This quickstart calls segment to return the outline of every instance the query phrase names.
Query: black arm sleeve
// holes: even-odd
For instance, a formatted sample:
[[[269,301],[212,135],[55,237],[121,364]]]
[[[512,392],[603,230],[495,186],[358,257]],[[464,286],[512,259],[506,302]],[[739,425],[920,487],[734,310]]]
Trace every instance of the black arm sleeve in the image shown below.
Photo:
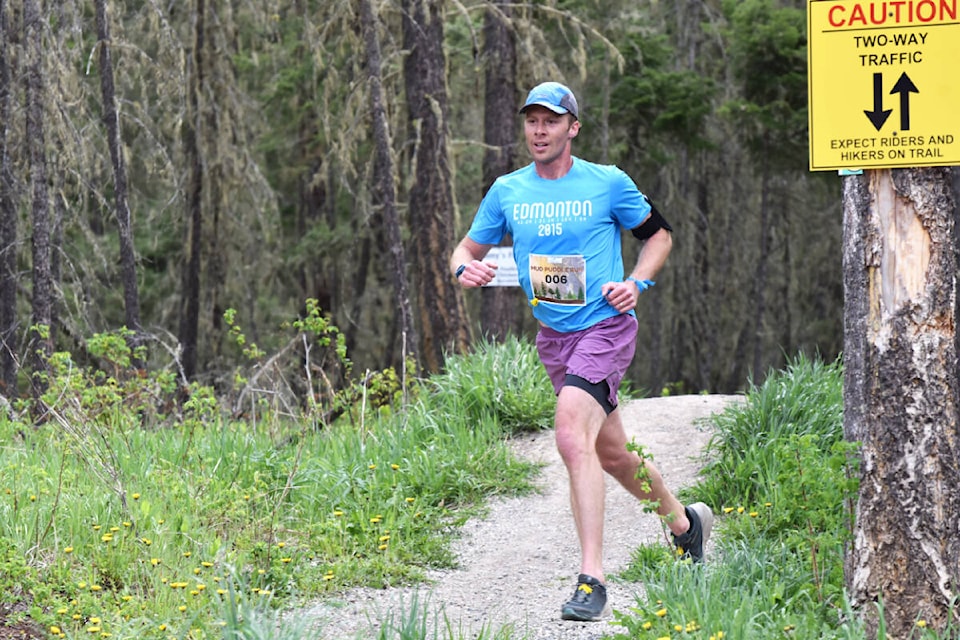
[[[672,228],[663,217],[652,202],[644,195],[645,199],[651,208],[650,215],[645,219],[643,223],[631,230],[631,233],[639,240],[643,241],[649,238],[659,230],[664,229],[669,232],[673,232]]]

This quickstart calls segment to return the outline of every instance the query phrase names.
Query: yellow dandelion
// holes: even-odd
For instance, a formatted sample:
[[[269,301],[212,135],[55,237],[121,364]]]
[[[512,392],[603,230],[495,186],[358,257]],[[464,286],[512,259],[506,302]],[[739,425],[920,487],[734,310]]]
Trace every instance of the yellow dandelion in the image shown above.
[[[98,531],[101,529],[101,525],[97,524],[96,524],[92,527],[94,531]]]
[[[199,596],[200,593],[199,590],[194,589],[189,592],[191,596],[195,596],[193,597]]]
[[[97,626],[92,626],[87,628],[87,632],[92,634],[97,633],[101,631],[101,628]]]
[[[68,609],[64,607],[62,607],[57,609],[57,614],[60,615],[65,615],[68,611]]]
[[[50,633],[53,635],[60,635],[61,633],[61,629],[57,626],[54,625],[49,628]]]
[[[84,581],[82,581],[78,583],[78,588],[81,589],[86,589],[87,585],[88,584]]]
[[[290,563],[292,560],[293,559],[289,557],[285,557],[281,559],[281,562],[285,564]]]
[[[141,541],[144,545],[149,546],[152,544],[152,540],[148,538],[142,538]]]
[[[642,624],[642,628],[647,631],[651,629],[653,625],[651,621],[646,621]]]
[[[926,620],[922,619],[920,619],[916,622],[916,626],[917,626],[921,628],[926,628],[927,624]]]
[[[197,567],[193,569],[194,576],[195,575],[197,575],[201,573],[201,568]]]
[[[36,501],[37,499],[36,495],[30,495],[30,501]]]
[[[167,629],[167,625],[165,624],[161,624],[158,626],[158,630],[161,631],[161,632],[166,630]]]
[[[132,526],[132,523],[128,521],[123,521],[122,523],[123,527],[128,528]]]
[[[395,464],[391,464],[391,469],[395,471],[400,469],[400,467],[399,465],[394,463]]]
[[[759,513],[756,511],[751,511],[750,513],[749,511],[749,516],[755,518],[759,516]]]
[[[386,544],[380,544],[378,547],[379,550],[382,551],[386,550],[388,547],[388,545]]]
[[[153,566],[156,566],[160,564],[160,559],[155,557],[150,559],[150,561]]]
[[[745,509],[743,506],[738,506],[737,508],[737,512],[740,514],[744,513]]]
[[[93,591],[101,591],[102,589],[103,588],[99,585],[98,585],[95,584],[90,586],[90,590]]]
[[[227,590],[220,588],[216,590],[216,592],[217,594],[222,596],[227,594]]]
[[[75,547],[69,546],[65,548],[64,549],[64,553],[69,554],[73,552]]]
[[[113,540],[113,535],[109,533],[108,533],[101,536],[101,540],[106,543],[107,542],[109,542]]]
[[[121,527],[113,526],[110,528],[110,531],[114,533],[119,531]]]
[[[195,588],[198,592],[203,591],[206,589],[206,585],[202,583],[198,583],[195,587]]]
[[[376,464],[372,464],[372,463],[368,465],[368,469],[372,470],[376,469]]]
[[[673,628],[674,628],[674,630],[678,632],[678,633],[683,631],[683,626],[679,624],[675,624]]]
[[[335,510],[333,513],[333,514],[335,517],[339,517],[343,516],[343,512],[339,510]]]
[[[163,525],[165,523],[165,519],[162,518],[158,520],[158,524],[161,525]]]
[[[272,595],[272,592],[269,590],[261,590],[259,593],[264,596],[268,596]]]
[[[281,541],[277,543],[277,547],[280,548],[284,548],[286,544],[285,542]]]
[[[380,543],[381,542],[384,542],[389,540],[390,539],[390,535],[384,535],[379,538]]]
[[[213,563],[209,561],[201,561],[201,566],[205,568],[209,568],[213,567]]]
[[[178,611],[183,612],[185,612],[187,609],[188,608],[184,605],[180,605],[178,608]]]
[[[89,621],[91,624],[98,625],[102,622],[101,618],[97,617],[91,617]]]
[[[192,553],[191,551],[186,551],[182,553],[183,557],[187,558],[191,557]]]
[[[79,614],[75,613],[70,617],[74,620],[79,620],[83,617]]]
[[[133,493],[131,497],[132,497],[133,500],[139,500],[139,499],[141,496],[141,494],[139,493]]]
[[[658,610],[655,613],[656,616],[662,618],[666,616],[667,612],[666,608],[662,608]]]
[[[774,505],[770,502],[765,502],[764,505],[765,507],[769,508],[773,506]]]
[[[379,516],[375,516],[369,520],[371,524],[376,524],[381,522],[381,517]]]
[[[124,594],[126,595],[121,596],[121,600],[125,602],[129,602],[132,598],[132,596],[128,594]]]
[[[404,500],[408,503],[413,503],[415,500],[416,499],[412,497],[408,497]]]
[[[252,497],[248,494],[245,494],[243,497],[243,498],[245,501],[249,501],[251,498]]]
[[[263,575],[267,572],[266,571],[265,569],[258,569],[258,575]]]
[[[732,513],[730,512],[734,511],[734,507],[724,507],[722,511],[726,514]]]

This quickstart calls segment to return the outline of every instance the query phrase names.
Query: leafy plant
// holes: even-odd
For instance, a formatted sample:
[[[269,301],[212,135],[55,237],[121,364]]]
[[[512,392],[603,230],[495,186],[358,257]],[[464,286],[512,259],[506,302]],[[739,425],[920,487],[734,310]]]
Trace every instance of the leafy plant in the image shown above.
[[[472,354],[447,356],[445,375],[434,380],[433,385],[439,395],[459,398],[467,415],[475,421],[491,416],[509,433],[546,429],[552,426],[555,399],[552,386],[532,344],[511,336],[501,345],[486,340],[478,344]]]

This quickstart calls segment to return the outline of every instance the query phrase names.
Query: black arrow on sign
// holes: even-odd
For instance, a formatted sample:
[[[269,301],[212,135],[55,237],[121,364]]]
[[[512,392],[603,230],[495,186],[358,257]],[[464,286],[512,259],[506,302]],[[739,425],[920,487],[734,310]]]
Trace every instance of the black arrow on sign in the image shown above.
[[[873,73],[873,83],[874,105],[873,111],[863,111],[878,132],[880,130],[889,116],[892,110],[883,110],[883,86],[882,73]]]
[[[900,101],[901,119],[900,128],[905,131],[910,129],[909,97],[909,93],[919,93],[919,91],[907,74],[904,71],[891,91],[890,94],[900,93]]]

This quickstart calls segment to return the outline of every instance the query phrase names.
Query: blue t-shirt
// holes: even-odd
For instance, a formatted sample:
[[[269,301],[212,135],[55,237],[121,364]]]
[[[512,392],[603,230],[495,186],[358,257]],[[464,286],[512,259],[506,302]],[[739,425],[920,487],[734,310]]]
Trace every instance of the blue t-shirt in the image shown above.
[[[615,166],[596,164],[574,157],[570,171],[558,180],[540,178],[532,164],[497,179],[483,199],[468,234],[476,243],[497,245],[507,233],[512,236],[519,281],[529,300],[535,317],[544,324],[560,332],[582,330],[618,313],[601,295],[601,286],[606,282],[623,280],[624,274],[621,249],[621,228],[634,229],[650,215],[650,205],[627,174]]]

